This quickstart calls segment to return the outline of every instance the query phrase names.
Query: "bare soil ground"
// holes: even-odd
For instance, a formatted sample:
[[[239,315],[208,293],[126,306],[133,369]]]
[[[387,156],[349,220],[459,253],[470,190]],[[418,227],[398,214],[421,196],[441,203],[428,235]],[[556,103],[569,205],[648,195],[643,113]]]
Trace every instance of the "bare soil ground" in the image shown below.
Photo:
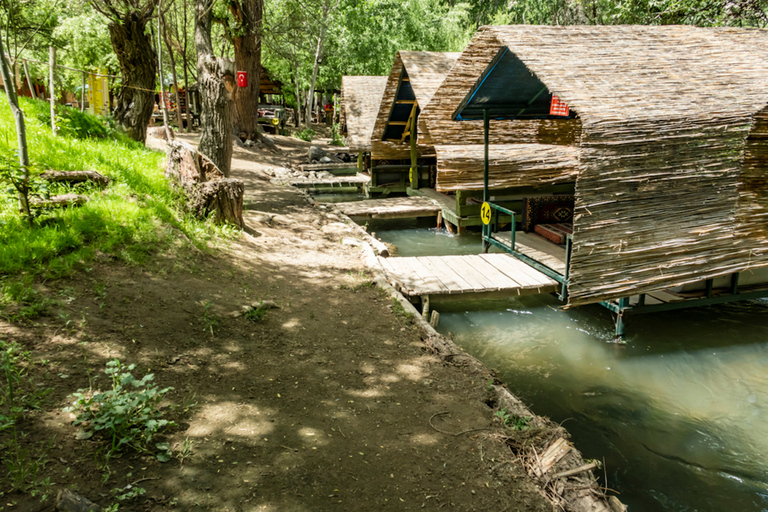
[[[500,426],[486,400],[489,373],[447,363],[428,349],[417,326],[391,298],[371,284],[360,248],[341,244],[341,238],[356,235],[339,217],[309,204],[299,191],[271,184],[263,170],[303,158],[309,144],[285,137],[274,137],[282,151],[235,149],[233,175],[246,181],[246,219],[249,234],[221,243],[214,257],[201,254],[180,238],[176,247],[160,252],[145,267],[128,267],[114,262],[111,254],[100,254],[90,270],[68,279],[38,284],[38,291],[59,304],[27,326],[0,322],[0,340],[20,342],[32,355],[30,374],[39,386],[54,388],[47,404],[22,424],[25,445],[37,450],[47,443],[42,474],[50,479],[49,495],[66,486],[105,507],[118,503],[119,510],[164,511],[394,511],[409,510],[548,511],[553,509],[499,438]],[[166,415],[179,424],[165,435],[177,457],[163,464],[153,457],[127,453],[103,466],[100,439],[76,440],[72,414],[61,410],[73,401],[70,394],[82,388],[106,388],[105,363],[114,358],[137,365],[135,377],[151,371],[161,387],[172,386],[165,405]],[[0,510],[54,510],[52,497],[42,503],[23,494],[7,492],[9,480],[3,475]],[[279,305],[255,323],[237,314],[243,306],[269,299]],[[114,491],[130,484],[147,492],[134,500],[118,501]]]

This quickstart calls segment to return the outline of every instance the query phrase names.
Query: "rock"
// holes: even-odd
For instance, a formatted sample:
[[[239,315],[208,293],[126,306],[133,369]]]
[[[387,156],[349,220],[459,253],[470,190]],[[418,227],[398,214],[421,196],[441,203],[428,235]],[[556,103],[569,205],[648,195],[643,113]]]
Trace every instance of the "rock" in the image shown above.
[[[332,163],[333,161],[330,157],[326,156],[324,156],[319,159],[319,163],[323,163],[325,164]]]
[[[59,491],[56,500],[56,510],[60,512],[102,512],[103,509],[98,505],[81,496],[76,494],[68,489],[63,489]]]
[[[362,241],[358,239],[349,237],[344,237],[341,242],[343,245],[347,245],[355,247],[359,247],[363,245]]]
[[[307,156],[310,162],[314,160],[319,160],[324,157],[329,157],[328,153],[319,147],[314,145],[309,148]]]

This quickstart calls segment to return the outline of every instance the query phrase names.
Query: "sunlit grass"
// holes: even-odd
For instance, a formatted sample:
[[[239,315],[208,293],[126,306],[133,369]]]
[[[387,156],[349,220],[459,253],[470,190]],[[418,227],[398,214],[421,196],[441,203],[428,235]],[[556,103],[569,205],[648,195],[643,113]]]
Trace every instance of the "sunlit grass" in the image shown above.
[[[22,98],[21,106],[25,114],[29,155],[33,171],[37,173],[50,169],[67,171],[82,170],[97,171],[113,179],[111,185],[103,190],[88,186],[77,186],[75,192],[88,196],[88,202],[83,206],[48,211],[39,216],[31,229],[19,214],[16,196],[6,182],[0,190],[0,277],[21,274],[62,277],[82,268],[99,252],[129,263],[142,264],[148,256],[167,245],[174,229],[182,232],[200,248],[220,231],[211,224],[195,220],[182,212],[183,199],[169,184],[163,174],[162,165],[164,154],[149,150],[105,125],[104,129],[91,130],[93,123],[104,123],[101,119],[91,116],[85,119],[78,113],[79,122],[90,126],[88,133],[98,133],[106,138],[76,138],[66,135],[53,136],[50,129],[47,103]],[[17,147],[16,128],[6,101],[0,107],[0,156],[11,159]],[[67,186],[54,186],[54,193],[67,192]],[[65,133],[75,133],[71,128]]]

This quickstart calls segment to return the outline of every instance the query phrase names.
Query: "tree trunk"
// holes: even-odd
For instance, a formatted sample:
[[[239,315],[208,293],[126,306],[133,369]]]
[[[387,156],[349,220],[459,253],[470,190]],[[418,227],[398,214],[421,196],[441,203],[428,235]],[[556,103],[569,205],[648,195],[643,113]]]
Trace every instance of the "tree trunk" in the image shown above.
[[[160,80],[159,81],[161,110],[163,115],[163,125],[166,135],[166,140],[172,140],[173,136],[170,129],[168,113],[163,81],[164,79],[164,72],[162,60],[161,25],[161,16],[158,16],[157,23],[157,46],[158,68]],[[161,2],[158,0],[158,10],[161,14]]]
[[[212,15],[211,11],[213,0],[196,0],[196,10],[195,41],[197,52],[197,63],[198,85],[201,98],[201,136],[198,149],[220,169],[225,176],[229,176],[233,149],[232,98],[231,92],[234,87],[234,65],[231,60],[214,57],[211,36]]]
[[[17,135],[18,151],[20,167],[23,173],[23,177],[19,191],[19,203],[20,209],[26,216],[31,227],[33,223],[33,219],[31,215],[27,194],[29,178],[29,161],[26,136],[26,130],[24,117],[23,113],[19,107],[17,95],[12,81],[7,63],[5,59],[5,51],[2,42],[2,34],[0,34],[0,73],[4,82],[7,99],[11,110],[15,120]]]
[[[56,122],[55,114],[56,116],[55,105],[55,79],[56,57],[56,50],[52,45],[49,49],[49,80],[50,96],[49,100],[50,104],[50,116],[52,133],[55,137],[57,133]]]
[[[117,106],[115,110],[115,118],[133,140],[144,142],[146,137],[146,129],[150,120],[154,103],[155,82],[157,74],[157,58],[149,37],[146,32],[146,26],[152,13],[145,17],[140,17],[136,12],[129,12],[121,20],[108,24],[111,42],[121,67],[122,85],[117,97]]]
[[[179,132],[183,128],[183,124],[181,110],[181,99],[177,77],[175,60],[173,55],[173,51],[169,35],[168,34],[168,25],[165,16],[161,13],[163,37],[167,47],[171,64],[172,75],[174,86],[176,93],[176,115]],[[190,120],[188,116],[188,123]]]
[[[327,19],[328,9],[324,8],[323,16],[320,28],[320,33],[318,38],[315,57],[314,61],[312,77],[309,90],[308,99],[306,107],[306,113],[305,126],[309,128],[311,121],[311,116],[314,105],[314,91],[319,65],[320,58],[324,36],[326,19]]]
[[[236,70],[248,72],[248,87],[236,87],[234,91],[234,125],[236,133],[245,133],[246,139],[257,140],[259,94],[261,63],[261,32],[263,12],[263,0],[241,0],[230,4],[230,10],[238,23],[237,36],[233,37]]]

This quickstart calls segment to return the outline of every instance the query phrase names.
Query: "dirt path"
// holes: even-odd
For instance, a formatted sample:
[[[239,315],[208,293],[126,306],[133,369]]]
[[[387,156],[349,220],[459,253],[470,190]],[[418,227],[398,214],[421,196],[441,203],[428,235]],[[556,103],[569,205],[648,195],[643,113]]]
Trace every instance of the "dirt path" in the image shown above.
[[[39,363],[33,373],[43,386],[55,388],[50,404],[26,425],[35,443],[53,439],[47,458],[52,490],[68,486],[104,506],[119,503],[119,510],[302,511],[391,511],[411,510],[548,511],[552,509],[498,437],[499,423],[486,403],[487,373],[446,363],[427,349],[417,328],[397,303],[371,283],[360,248],[340,243],[355,233],[335,215],[310,205],[297,190],[270,184],[263,170],[304,154],[307,144],[277,136],[281,154],[236,148],[232,174],[246,182],[245,219],[251,234],[221,245],[216,257],[204,256],[186,247],[183,258],[160,253],[148,267],[136,268],[113,264],[109,255],[101,255],[91,270],[72,279],[40,285],[39,292],[59,299],[62,307],[28,327],[0,323],[0,339],[22,343]],[[179,457],[163,465],[150,456],[125,456],[100,467],[97,440],[76,441],[70,415],[61,411],[76,389],[107,384],[104,376],[93,379],[114,356],[154,374],[160,386],[173,386],[168,405],[177,406],[170,414],[179,424],[167,437]],[[21,495],[5,494],[0,510],[52,510],[51,503],[38,505]],[[257,324],[238,314],[243,305],[271,300],[281,307],[270,309]],[[135,482],[147,492],[145,496],[120,502],[111,491]]]

